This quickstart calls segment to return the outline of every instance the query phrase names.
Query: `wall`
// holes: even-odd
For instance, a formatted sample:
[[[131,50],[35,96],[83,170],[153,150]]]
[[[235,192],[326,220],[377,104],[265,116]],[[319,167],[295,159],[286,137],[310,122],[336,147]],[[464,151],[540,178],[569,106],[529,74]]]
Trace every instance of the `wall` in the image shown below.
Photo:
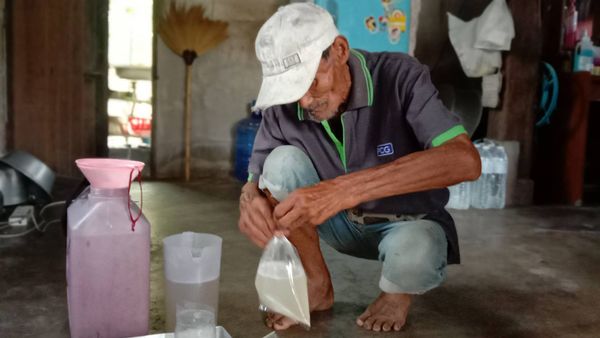
[[[235,123],[247,115],[247,104],[256,97],[260,85],[261,75],[260,65],[256,59],[254,49],[254,40],[258,30],[265,20],[274,13],[279,6],[288,2],[280,0],[209,0],[204,1],[210,18],[229,22],[229,38],[219,46],[196,59],[193,68],[192,113],[192,176],[218,172],[227,175],[231,167],[233,143],[233,130]],[[172,53],[158,37],[157,42],[157,67],[155,129],[154,163],[156,177],[182,177],[183,139],[183,92],[184,64],[181,58]]]

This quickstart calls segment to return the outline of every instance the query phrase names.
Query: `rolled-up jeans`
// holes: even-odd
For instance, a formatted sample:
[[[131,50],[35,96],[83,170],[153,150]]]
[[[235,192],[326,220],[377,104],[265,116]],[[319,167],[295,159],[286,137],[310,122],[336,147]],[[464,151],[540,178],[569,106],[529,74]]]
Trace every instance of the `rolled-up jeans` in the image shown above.
[[[366,225],[352,222],[348,219],[346,211],[342,211],[317,227],[319,236],[325,242],[339,252],[357,257],[382,261],[383,266],[379,286],[382,291],[392,293],[421,294],[440,285],[446,277],[445,269],[447,264],[447,239],[441,226],[434,221],[423,219],[404,221],[391,221]],[[259,189],[268,189],[276,200],[283,201],[290,193],[299,188],[317,184],[320,179],[309,157],[297,147],[287,145],[275,148],[266,159],[263,168],[263,172],[259,180]]]

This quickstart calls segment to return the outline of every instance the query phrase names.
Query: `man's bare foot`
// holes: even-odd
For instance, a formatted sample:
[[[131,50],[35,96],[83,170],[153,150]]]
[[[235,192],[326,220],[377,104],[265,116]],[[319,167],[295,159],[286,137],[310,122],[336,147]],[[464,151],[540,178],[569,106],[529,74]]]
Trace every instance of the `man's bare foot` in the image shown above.
[[[359,316],[356,321],[357,325],[369,330],[378,331],[391,331],[389,330],[399,331],[405,323],[411,302],[411,296],[407,294],[393,294],[382,292],[376,300],[366,309],[364,313]]]
[[[334,298],[333,288],[330,280],[322,283],[317,283],[309,281],[308,283],[309,305],[310,312],[317,311],[322,311],[330,309],[333,306]],[[267,326],[276,330],[284,330],[299,323],[287,317],[274,313],[269,313],[267,317],[266,324]]]

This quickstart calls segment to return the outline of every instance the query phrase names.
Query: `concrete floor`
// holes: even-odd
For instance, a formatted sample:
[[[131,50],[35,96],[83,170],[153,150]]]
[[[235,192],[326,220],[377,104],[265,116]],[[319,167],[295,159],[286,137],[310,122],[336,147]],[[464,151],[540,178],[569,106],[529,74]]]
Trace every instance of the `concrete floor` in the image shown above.
[[[597,337],[600,330],[600,283],[600,208],[534,207],[491,211],[470,210],[453,213],[457,221],[464,264],[449,267],[448,280],[443,286],[417,298],[403,333],[369,333],[355,326],[353,321],[378,293],[377,283],[381,266],[376,262],[348,257],[335,252],[325,246],[324,250],[333,278],[336,299],[333,310],[313,317],[313,328],[309,333],[298,328],[280,333],[278,337],[373,337],[390,336],[425,337]],[[153,227],[152,233],[151,332],[162,332],[164,323],[161,239],[168,235],[188,230],[213,233],[223,237],[219,324],[225,327],[233,337],[262,337],[270,332],[260,321],[257,298],[253,284],[256,268],[261,252],[242,236],[237,230],[239,184],[228,180],[204,179],[189,185],[160,182],[145,183],[144,188],[144,210]],[[65,283],[65,240],[61,227],[55,226],[44,234],[36,233],[20,239],[0,240],[0,337],[68,337],[68,324]]]

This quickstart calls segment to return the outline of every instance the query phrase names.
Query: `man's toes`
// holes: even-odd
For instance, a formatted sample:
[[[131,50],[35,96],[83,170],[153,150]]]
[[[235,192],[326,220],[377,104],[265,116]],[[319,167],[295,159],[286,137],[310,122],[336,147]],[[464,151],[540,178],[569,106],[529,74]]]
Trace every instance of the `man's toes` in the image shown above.
[[[374,325],[375,319],[372,317],[368,317],[364,322],[364,323],[363,327],[369,330],[371,330],[373,327],[373,323]]]
[[[386,321],[382,326],[382,330],[386,332],[390,331],[393,325],[393,322]]]
[[[271,312],[267,313],[267,317],[265,322],[266,326],[270,328],[274,328],[275,324],[283,318],[284,318],[284,316],[276,313],[269,313]]]
[[[357,325],[362,327],[363,326],[365,321],[371,314],[369,310],[367,309],[358,317],[356,321]]]
[[[381,331],[382,324],[383,324],[381,320],[375,320],[372,326],[372,330],[377,332]]]
[[[284,330],[295,324],[296,324],[296,322],[289,318],[285,317],[282,316],[279,320],[275,321],[274,324],[273,328],[276,330]]]
[[[396,331],[400,331],[404,323],[402,322],[395,322],[393,326],[393,329]]]

